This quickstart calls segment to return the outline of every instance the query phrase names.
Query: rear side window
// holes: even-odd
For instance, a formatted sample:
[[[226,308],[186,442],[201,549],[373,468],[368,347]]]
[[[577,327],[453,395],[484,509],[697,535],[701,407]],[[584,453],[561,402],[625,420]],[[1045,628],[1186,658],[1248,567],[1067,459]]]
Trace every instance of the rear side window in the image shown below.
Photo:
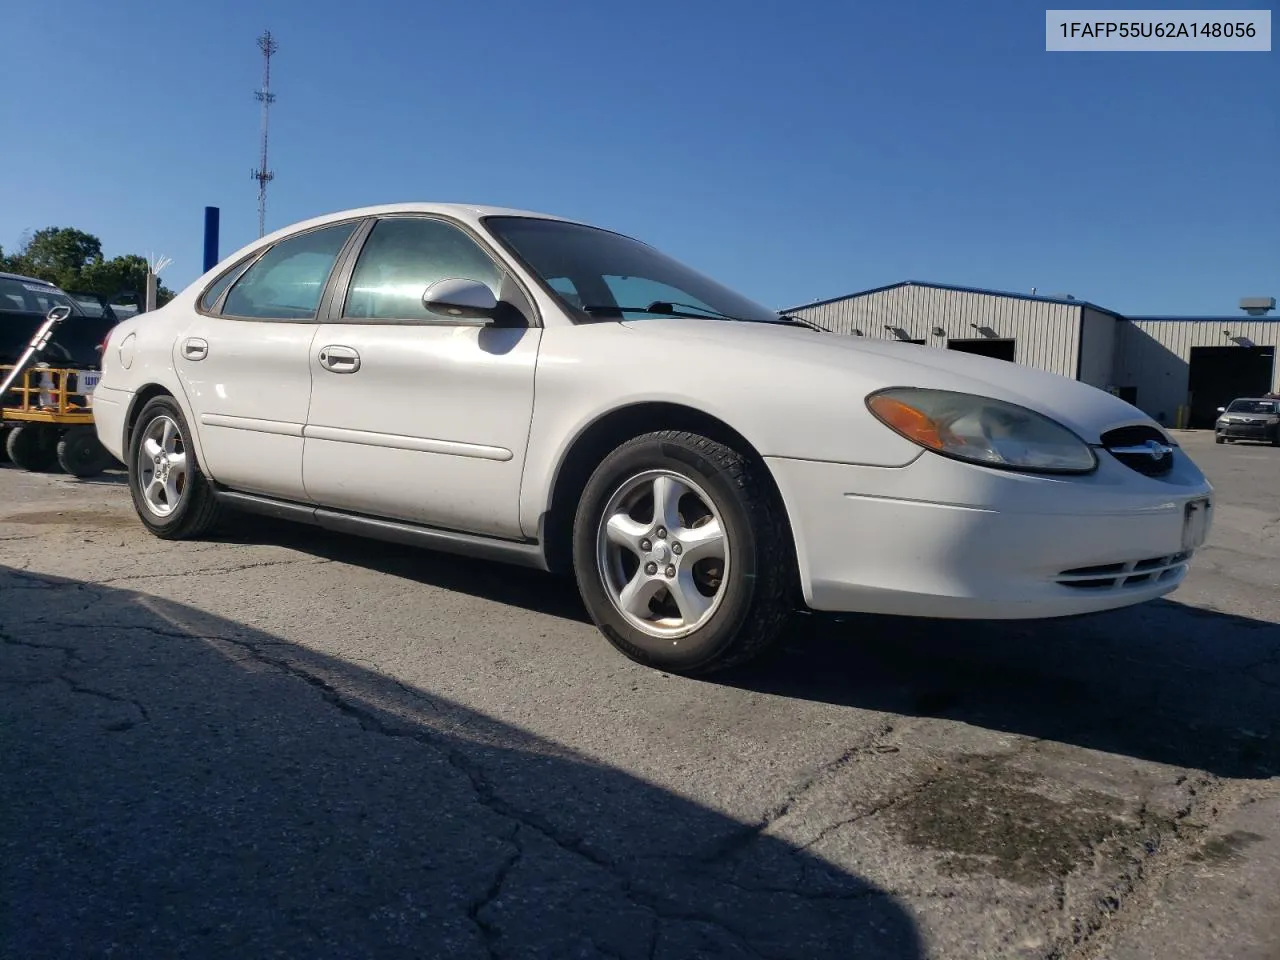
[[[211,311],[221,295],[244,271],[253,258],[251,258],[243,263],[238,264],[226,272],[211,285],[201,299],[200,304],[201,308],[207,311]]]
[[[304,320],[314,319],[326,284],[339,254],[356,226],[354,221],[308,232],[279,242],[236,279],[228,294],[222,311],[224,315],[251,319]]]

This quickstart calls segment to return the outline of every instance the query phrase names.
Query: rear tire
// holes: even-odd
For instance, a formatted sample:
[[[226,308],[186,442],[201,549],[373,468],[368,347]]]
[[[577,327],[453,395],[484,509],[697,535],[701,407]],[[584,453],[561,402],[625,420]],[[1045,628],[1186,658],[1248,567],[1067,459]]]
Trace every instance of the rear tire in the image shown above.
[[[14,465],[31,472],[47,472],[56,463],[57,451],[54,431],[47,426],[35,424],[23,424],[9,429],[5,444],[7,455]]]
[[[213,529],[221,517],[221,507],[208,480],[203,474],[189,440],[190,431],[180,408],[172,397],[163,394],[152,399],[143,407],[130,437],[127,466],[129,488],[138,517],[151,533],[162,539],[197,539]]]
[[[663,430],[628,440],[606,457],[587,481],[576,513],[573,536],[575,574],[583,600],[594,622],[619,652],[646,666],[687,675],[704,675],[732,667],[759,655],[779,636],[793,609],[795,576],[792,544],[784,511],[758,466],[730,446],[690,432]]]
[[[1216,436],[1214,441],[1218,444],[1223,444],[1226,442],[1224,437],[1220,436]]]
[[[113,463],[114,459],[101,443],[93,427],[89,426],[76,426],[67,430],[59,442],[57,448],[58,463],[66,473],[81,478],[93,477],[102,473]]]

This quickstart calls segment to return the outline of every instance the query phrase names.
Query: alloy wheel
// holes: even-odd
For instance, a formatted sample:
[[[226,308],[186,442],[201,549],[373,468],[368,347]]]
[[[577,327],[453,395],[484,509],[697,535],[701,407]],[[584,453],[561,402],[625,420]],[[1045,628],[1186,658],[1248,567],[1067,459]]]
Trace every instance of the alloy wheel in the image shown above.
[[[177,423],[168,416],[160,415],[149,422],[138,450],[137,461],[139,484],[143,500],[148,510],[157,517],[168,517],[179,507],[186,490],[188,474],[188,463],[186,447]]]
[[[688,635],[709,621],[721,604],[729,571],[729,543],[724,523],[712,499],[694,480],[670,470],[651,470],[624,481],[607,503],[597,533],[597,561],[608,598],[629,623],[650,636],[675,639]]]

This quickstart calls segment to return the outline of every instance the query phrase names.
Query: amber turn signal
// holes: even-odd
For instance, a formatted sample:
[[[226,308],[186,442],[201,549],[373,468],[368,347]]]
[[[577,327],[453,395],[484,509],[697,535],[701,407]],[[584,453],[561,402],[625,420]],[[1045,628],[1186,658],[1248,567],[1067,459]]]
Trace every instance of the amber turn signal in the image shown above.
[[[908,439],[933,450],[941,450],[944,446],[941,429],[933,419],[923,412],[894,397],[882,394],[874,396],[868,401],[869,408],[884,423]]]

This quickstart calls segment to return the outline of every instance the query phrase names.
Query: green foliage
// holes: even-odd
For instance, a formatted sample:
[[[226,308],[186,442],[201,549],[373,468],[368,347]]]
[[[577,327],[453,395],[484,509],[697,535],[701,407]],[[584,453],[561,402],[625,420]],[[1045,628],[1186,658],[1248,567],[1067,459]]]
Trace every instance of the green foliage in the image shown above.
[[[95,293],[109,299],[122,295],[134,294],[140,303],[145,293],[147,261],[136,253],[104,259],[100,238],[77,229],[66,227],[47,227],[26,238],[16,253],[7,255],[0,248],[0,270],[48,280],[69,291]],[[173,292],[161,284],[157,291],[157,305],[162,305],[174,296]]]

